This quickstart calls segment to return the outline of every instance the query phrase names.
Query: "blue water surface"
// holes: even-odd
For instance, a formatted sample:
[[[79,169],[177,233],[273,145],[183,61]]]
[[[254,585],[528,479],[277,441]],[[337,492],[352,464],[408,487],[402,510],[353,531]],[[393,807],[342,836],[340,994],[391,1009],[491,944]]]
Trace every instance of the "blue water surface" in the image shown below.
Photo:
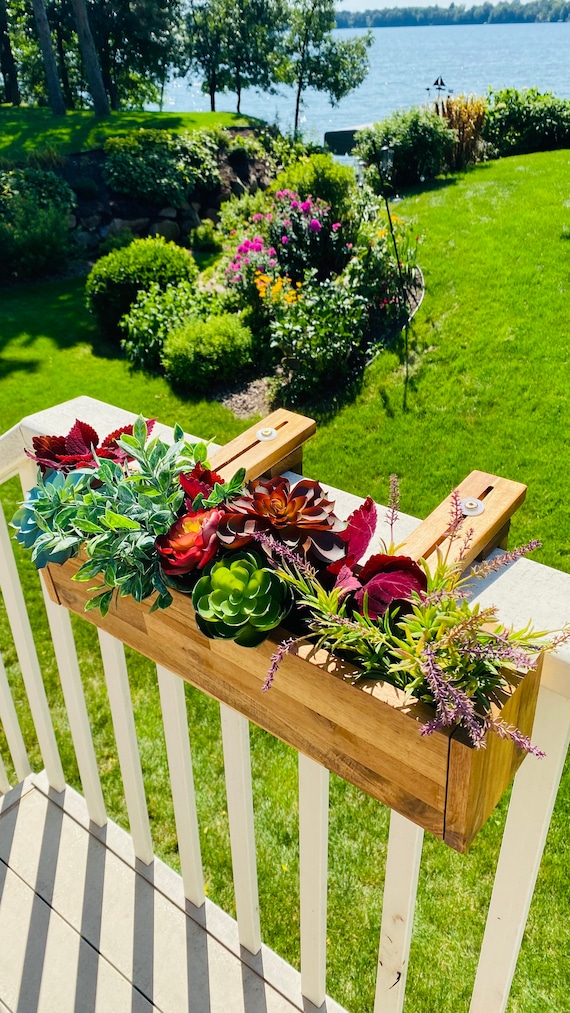
[[[326,130],[360,125],[379,120],[394,110],[422,104],[435,96],[434,88],[428,93],[427,89],[441,75],[447,87],[455,94],[485,94],[488,88],[514,87],[518,89],[535,86],[542,91],[552,91],[560,97],[570,97],[570,23],[537,23],[531,24],[417,27],[373,29],[374,42],[370,54],[371,70],[363,85],[333,108],[325,96],[312,91],[306,91],[301,124],[304,135],[320,140]],[[291,130],[294,111],[293,89],[281,88],[278,95],[268,95],[246,90],[242,95],[242,112],[276,123],[284,130]],[[179,79],[171,82],[165,92],[164,111],[197,111],[209,109],[209,98],[201,92],[199,80]],[[234,111],[236,107],[235,95],[218,95],[217,110]],[[340,38],[363,34],[362,30],[336,32]]]

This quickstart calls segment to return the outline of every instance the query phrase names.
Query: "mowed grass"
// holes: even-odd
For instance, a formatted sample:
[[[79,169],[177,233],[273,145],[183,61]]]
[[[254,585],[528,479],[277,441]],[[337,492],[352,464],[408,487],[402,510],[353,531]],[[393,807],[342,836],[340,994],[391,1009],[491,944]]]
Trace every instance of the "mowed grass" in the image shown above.
[[[244,127],[261,123],[254,118],[233,113],[186,113],[129,111],[111,113],[109,117],[98,117],[91,111],[68,111],[65,117],[54,118],[48,108],[0,106],[0,158],[12,161],[23,161],[30,154],[37,150],[55,149],[60,155],[69,155],[88,149],[102,147],[107,137],[141,128],[150,129],[165,129],[175,133],[184,131],[217,127]]]
[[[401,476],[404,510],[422,517],[473,467],[529,483],[529,496],[515,521],[512,542],[540,536],[546,544],[535,557],[566,570],[569,564],[568,513],[569,485],[564,455],[568,422],[568,291],[570,284],[570,152],[557,152],[496,162],[405,200],[396,210],[421,234],[420,261],[426,277],[426,297],[410,335],[413,352],[407,392],[400,349],[385,352],[369,369],[357,401],[321,424],[305,455],[306,472],[330,484],[385,502],[390,472]],[[183,425],[190,433],[225,441],[245,426],[214,403],[181,401],[159,380],[131,373],[116,351],[100,341],[84,307],[81,281],[33,286],[0,294],[0,432],[29,412],[83,393]],[[405,1013],[467,1013],[506,810],[504,801],[464,857],[426,836]],[[372,1010],[389,814],[385,808],[333,776],[331,788],[328,990],[353,1013]],[[298,833],[295,753],[257,729],[251,729],[262,924],[265,940],[294,964],[298,961]],[[561,1013],[568,1008],[570,977],[567,940],[570,784],[567,768],[557,802],[507,1013]],[[188,706],[207,890],[212,900],[234,911],[217,706],[189,689]],[[157,691],[151,665],[128,652],[129,670],[156,850],[176,866],[177,854]],[[86,622],[75,619],[83,677],[110,816],[128,826],[95,634]],[[79,784],[34,569],[20,553],[21,572],[32,606],[32,618],[68,781]],[[0,643],[36,767],[40,766],[11,640],[0,612]],[[19,495],[15,481],[2,489],[5,513],[10,517]]]

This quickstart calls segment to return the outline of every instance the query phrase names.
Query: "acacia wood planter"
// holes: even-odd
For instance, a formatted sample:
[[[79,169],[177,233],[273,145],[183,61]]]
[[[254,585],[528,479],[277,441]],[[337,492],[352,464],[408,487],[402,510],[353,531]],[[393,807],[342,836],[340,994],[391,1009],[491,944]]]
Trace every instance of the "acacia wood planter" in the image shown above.
[[[303,645],[283,659],[271,690],[262,692],[271,657],[286,631],[276,630],[264,644],[252,649],[242,648],[229,641],[207,639],[197,628],[190,596],[175,592],[173,604],[164,611],[149,612],[149,603],[138,604],[131,598],[120,598],[104,619],[98,611],[84,612],[91,584],[72,580],[82,561],[73,558],[61,566],[51,564],[43,572],[52,599],[242,714],[276,736],[418,824],[457,850],[465,852],[508,786],[525,755],[511,741],[488,735],[487,749],[473,749],[461,729],[451,729],[422,737],[420,727],[434,716],[434,709],[414,701],[405,701],[402,693],[383,681],[361,679],[353,685],[356,669],[322,650]],[[508,519],[524,498],[525,486],[475,471],[459,486],[460,496],[481,496],[487,507],[482,515],[473,518],[474,535],[466,563],[503,538]],[[531,735],[540,678],[540,666],[523,677],[512,676],[511,693],[499,694],[493,715]],[[429,557],[441,543],[450,512],[447,500],[413,534],[403,550],[417,557]],[[248,474],[252,478],[267,470],[263,447]],[[223,449],[233,470],[240,466],[240,451],[234,455],[231,444]],[[245,436],[240,438],[251,457],[252,448]],[[259,426],[270,429],[272,416]],[[287,458],[296,451],[287,446]]]

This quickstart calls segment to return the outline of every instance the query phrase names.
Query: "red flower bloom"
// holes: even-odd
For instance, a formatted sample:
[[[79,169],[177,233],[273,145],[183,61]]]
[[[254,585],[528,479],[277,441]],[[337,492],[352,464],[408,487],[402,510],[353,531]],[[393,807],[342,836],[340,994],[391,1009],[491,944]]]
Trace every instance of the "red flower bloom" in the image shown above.
[[[333,512],[334,502],[327,500],[319,483],[303,478],[292,487],[285,477],[276,478],[251,484],[250,491],[235,499],[229,505],[229,511],[219,526],[218,537],[223,545],[233,548],[240,548],[251,542],[254,532],[268,532],[292,550],[302,554],[319,565],[327,564],[344,557],[346,553],[345,545],[342,535],[345,525]]]
[[[192,513],[192,504],[196,497],[201,493],[206,500],[212,491],[216,483],[223,484],[224,479],[216,473],[204,467],[202,463],[198,462],[188,474],[180,474],[179,479],[182,486],[186,494],[185,503],[187,511]]]
[[[214,557],[219,547],[217,536],[218,525],[224,514],[220,509],[215,508],[185,515],[174,523],[166,534],[157,537],[155,544],[165,574],[171,576],[180,576],[197,569],[203,569]]]

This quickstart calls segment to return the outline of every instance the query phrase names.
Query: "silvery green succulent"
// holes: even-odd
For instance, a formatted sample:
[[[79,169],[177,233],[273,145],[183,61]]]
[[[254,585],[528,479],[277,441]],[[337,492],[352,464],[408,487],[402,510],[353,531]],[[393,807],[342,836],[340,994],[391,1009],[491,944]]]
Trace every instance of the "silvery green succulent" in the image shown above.
[[[273,571],[263,566],[262,559],[253,553],[239,553],[227,557],[211,565],[195,586],[192,597],[198,627],[209,638],[232,639],[241,646],[253,647],[262,642],[271,630],[277,627],[289,609],[289,593],[285,582]]]

